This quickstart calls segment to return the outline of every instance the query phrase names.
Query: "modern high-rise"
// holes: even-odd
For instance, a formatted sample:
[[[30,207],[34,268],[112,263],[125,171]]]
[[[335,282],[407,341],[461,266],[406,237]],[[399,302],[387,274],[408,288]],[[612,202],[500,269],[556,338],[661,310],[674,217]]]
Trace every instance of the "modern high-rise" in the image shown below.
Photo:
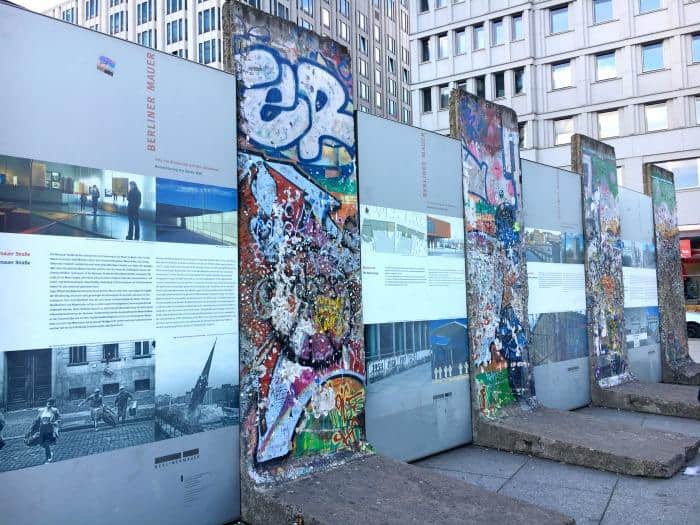
[[[355,106],[360,110],[408,123],[412,120],[409,90],[410,72],[407,0],[249,0],[249,5],[285,19],[296,21],[298,25],[334,39],[349,49],[353,58]],[[221,69],[223,65],[221,18],[221,9],[225,0],[66,0],[43,13],[57,18]]]
[[[643,163],[654,162],[675,171],[681,230],[683,237],[700,237],[700,2],[692,0],[549,0],[545,1],[493,0],[411,0],[411,91],[415,125],[445,133],[449,131],[448,102],[450,89],[460,87],[516,110],[521,128],[521,157],[568,169],[570,162],[570,136],[576,132],[599,138],[615,147],[621,184],[641,192]]]

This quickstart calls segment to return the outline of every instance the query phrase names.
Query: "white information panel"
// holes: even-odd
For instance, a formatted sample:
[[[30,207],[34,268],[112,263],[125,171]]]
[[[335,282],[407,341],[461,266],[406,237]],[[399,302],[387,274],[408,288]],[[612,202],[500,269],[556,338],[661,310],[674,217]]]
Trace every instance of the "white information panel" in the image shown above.
[[[3,523],[202,524],[227,523],[239,517],[237,255],[237,208],[235,130],[235,79],[230,75],[108,36],[0,3],[0,116],[0,278],[5,309],[0,321],[0,498]]]
[[[367,381],[366,427],[368,439],[378,452],[403,460],[416,459],[471,441],[465,274],[463,210],[461,192],[461,151],[459,141],[362,113],[357,113],[359,201],[361,225],[361,247]]]

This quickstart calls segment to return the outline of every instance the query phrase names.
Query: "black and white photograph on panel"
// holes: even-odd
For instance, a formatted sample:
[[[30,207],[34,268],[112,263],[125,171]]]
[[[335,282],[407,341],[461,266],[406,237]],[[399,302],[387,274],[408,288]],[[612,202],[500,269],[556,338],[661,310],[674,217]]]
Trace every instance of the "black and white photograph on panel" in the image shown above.
[[[236,334],[219,334],[217,335],[174,338],[167,340],[159,354],[156,381],[155,434],[157,441],[239,424],[239,375]]]
[[[82,344],[0,352],[0,472],[26,468],[147,443],[154,441],[155,382],[155,340],[147,339]]]

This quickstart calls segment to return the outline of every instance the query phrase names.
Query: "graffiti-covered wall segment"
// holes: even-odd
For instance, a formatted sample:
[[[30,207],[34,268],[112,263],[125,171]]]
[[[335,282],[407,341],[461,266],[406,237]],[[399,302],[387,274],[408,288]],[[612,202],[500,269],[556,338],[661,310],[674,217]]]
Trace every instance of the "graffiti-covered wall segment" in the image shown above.
[[[360,272],[351,69],[349,55],[337,43],[236,3],[229,11],[233,59],[239,84],[238,128],[239,140],[238,168],[240,211],[239,229],[240,251],[242,418],[246,468],[254,483],[294,478],[364,449],[364,355],[362,334]]]
[[[684,298],[677,218],[676,195],[673,173],[652,164],[646,164],[644,170],[644,183],[645,193],[651,196],[654,222],[656,250],[656,271],[658,286],[659,318],[659,327],[662,358],[662,379],[667,382],[689,382],[694,385],[700,383],[700,366],[693,364],[689,354],[685,316],[685,302]]]
[[[451,134],[462,141],[463,180],[469,335],[471,359],[472,391],[474,410],[484,415],[496,415],[499,409],[519,399],[526,400],[534,396],[527,343],[527,288],[522,230],[522,209],[517,118],[512,110],[489,102],[460,90],[451,93],[450,111]]]
[[[620,217],[615,150],[610,146],[578,134],[572,137],[572,169],[582,175],[582,197],[585,250],[584,260],[586,281],[586,297],[589,333],[589,354],[591,361],[591,381],[594,393],[597,387],[604,388],[624,383],[632,378],[628,366],[624,336],[624,301],[622,277],[622,242],[620,232]]]

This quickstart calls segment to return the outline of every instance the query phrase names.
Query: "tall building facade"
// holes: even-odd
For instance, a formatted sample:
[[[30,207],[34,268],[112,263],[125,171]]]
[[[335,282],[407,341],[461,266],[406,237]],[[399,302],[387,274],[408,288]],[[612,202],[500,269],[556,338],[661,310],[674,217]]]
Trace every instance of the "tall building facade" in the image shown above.
[[[412,118],[409,88],[410,73],[408,0],[251,0],[246,3],[276,16],[295,21],[298,25],[334,39],[349,49],[353,58],[355,106],[361,110],[410,124]],[[221,15],[221,9],[225,0],[67,0],[44,13],[57,18],[221,69],[223,65]]]
[[[516,0],[411,0],[411,93],[414,111],[413,125],[445,133],[449,131],[448,102],[450,89],[460,87],[516,110],[520,122],[522,157],[560,167],[570,167],[570,136],[577,131],[614,145],[618,161],[618,177],[623,185],[642,192],[642,165],[651,161],[675,171],[681,236],[697,237],[700,249],[700,48],[700,3],[694,0],[551,0],[528,2]]]

